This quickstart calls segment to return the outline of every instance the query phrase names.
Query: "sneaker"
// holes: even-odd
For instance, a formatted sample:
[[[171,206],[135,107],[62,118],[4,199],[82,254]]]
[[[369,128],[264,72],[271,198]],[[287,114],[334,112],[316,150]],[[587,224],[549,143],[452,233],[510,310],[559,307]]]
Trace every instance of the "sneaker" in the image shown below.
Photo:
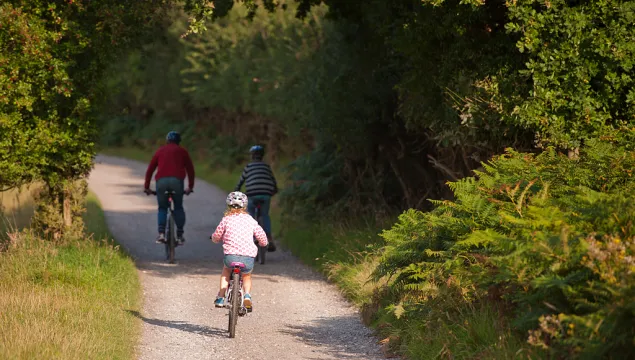
[[[275,244],[271,241],[269,241],[268,246],[268,252],[275,252],[276,250],[276,248]]]
[[[160,244],[164,244],[166,243],[165,234],[161,233],[160,232],[156,240],[156,243]]]
[[[177,236],[177,237],[176,241],[179,246],[184,245],[185,241],[185,238],[181,235],[182,236]]]
[[[217,296],[217,297],[214,303],[215,305],[215,307],[220,308],[224,307],[224,297]]]
[[[244,296],[243,303],[244,307],[249,311],[252,311],[252,300],[250,294],[245,294]]]

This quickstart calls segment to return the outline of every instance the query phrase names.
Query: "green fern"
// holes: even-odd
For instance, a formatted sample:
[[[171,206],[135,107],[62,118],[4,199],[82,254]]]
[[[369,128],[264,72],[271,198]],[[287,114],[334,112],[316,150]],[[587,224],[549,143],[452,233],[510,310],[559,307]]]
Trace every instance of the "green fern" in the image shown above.
[[[591,142],[589,146],[582,149],[580,159],[572,160],[550,148],[538,155],[510,151],[489,161],[476,176],[448,184],[455,194],[455,201],[431,201],[436,209],[426,213],[414,210],[404,212],[393,227],[380,234],[387,241],[380,262],[373,275],[377,278],[394,274],[393,288],[403,306],[403,316],[426,316],[452,310],[451,306],[481,299],[492,288],[500,289],[500,300],[514,307],[514,323],[518,330],[544,336],[540,331],[556,324],[577,324],[583,330],[579,333],[565,329],[562,336],[549,339],[553,354],[598,354],[603,351],[622,355],[633,354],[632,347],[625,351],[624,344],[635,336],[633,303],[635,282],[610,283],[605,278],[615,270],[597,271],[585,264],[599,251],[610,251],[610,247],[591,251],[593,241],[615,236],[635,242],[635,183],[629,172],[635,165],[635,154],[607,143]],[[618,269],[611,258],[605,257],[596,266]],[[627,271],[620,267],[613,276],[628,277]],[[558,316],[558,320],[543,320],[549,315]],[[630,250],[635,258],[635,244]],[[616,318],[618,312],[626,321]]]

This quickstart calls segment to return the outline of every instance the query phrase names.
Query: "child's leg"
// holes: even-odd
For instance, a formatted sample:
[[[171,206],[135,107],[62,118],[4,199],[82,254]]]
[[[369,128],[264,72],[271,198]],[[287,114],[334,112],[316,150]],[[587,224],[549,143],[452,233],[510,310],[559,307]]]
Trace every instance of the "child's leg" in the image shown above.
[[[251,273],[249,274],[244,274],[242,275],[243,285],[243,289],[245,293],[250,294],[251,290],[252,281],[251,278]]]
[[[220,289],[218,295],[218,296],[223,297],[225,297],[226,290],[228,286],[228,283],[231,270],[225,266],[224,265],[220,280]]]

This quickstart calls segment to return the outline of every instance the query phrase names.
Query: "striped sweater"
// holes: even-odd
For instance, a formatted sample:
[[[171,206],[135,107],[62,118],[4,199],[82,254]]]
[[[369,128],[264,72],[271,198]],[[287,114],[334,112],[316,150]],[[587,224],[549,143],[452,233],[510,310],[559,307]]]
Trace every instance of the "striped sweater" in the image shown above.
[[[239,181],[234,191],[239,191],[244,183],[245,187],[245,192],[248,197],[260,195],[267,195],[272,196],[278,192],[276,180],[269,165],[261,161],[253,161],[245,166]]]

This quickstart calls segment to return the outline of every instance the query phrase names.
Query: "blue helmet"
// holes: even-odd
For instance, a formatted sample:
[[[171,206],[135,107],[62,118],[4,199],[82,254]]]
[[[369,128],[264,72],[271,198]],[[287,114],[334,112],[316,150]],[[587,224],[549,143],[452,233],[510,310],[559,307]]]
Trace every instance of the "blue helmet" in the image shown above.
[[[166,139],[169,143],[170,142],[174,143],[179,144],[181,140],[181,137],[179,133],[175,131],[171,131],[167,134]]]
[[[252,156],[262,158],[264,155],[264,147],[260,145],[255,145],[251,147],[249,151],[252,155]]]

